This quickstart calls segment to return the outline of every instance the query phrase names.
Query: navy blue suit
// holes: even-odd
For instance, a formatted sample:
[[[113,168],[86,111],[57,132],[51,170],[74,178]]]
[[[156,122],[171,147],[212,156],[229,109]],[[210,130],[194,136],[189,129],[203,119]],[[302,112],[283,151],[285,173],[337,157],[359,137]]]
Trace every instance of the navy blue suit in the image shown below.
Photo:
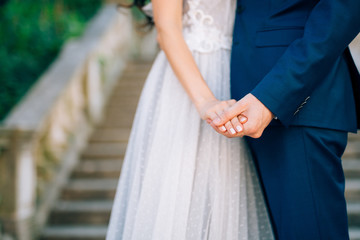
[[[347,132],[356,132],[358,127],[356,107],[360,106],[354,93],[359,91],[360,81],[353,67],[346,48],[351,41],[360,31],[360,0],[239,0],[236,12],[231,63],[231,89],[232,97],[238,100],[250,92],[256,97],[277,116],[278,120],[273,120],[260,139],[247,139],[259,171],[272,220],[275,234],[281,240],[303,239],[307,240],[330,239],[339,240],[348,239],[346,207],[344,196],[344,178],[341,162],[341,157],[346,146]]]

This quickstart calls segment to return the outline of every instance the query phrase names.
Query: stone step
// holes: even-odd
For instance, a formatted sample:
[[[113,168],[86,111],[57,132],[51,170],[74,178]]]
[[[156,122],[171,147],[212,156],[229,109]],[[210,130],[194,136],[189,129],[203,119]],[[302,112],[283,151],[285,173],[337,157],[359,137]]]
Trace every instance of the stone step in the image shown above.
[[[124,98],[130,97],[135,98],[135,96],[139,96],[142,90],[143,86],[143,85],[138,86],[134,86],[130,88],[126,88],[119,85],[114,91],[111,96],[113,100],[114,99],[118,99],[120,97],[126,97]],[[136,98],[135,101],[138,101],[138,98]],[[110,103],[109,101],[108,103]]]
[[[360,225],[360,203],[358,202],[348,202],[347,207],[348,216],[349,224],[350,227],[359,227]]]
[[[124,72],[130,72],[134,71],[143,72],[147,72],[149,71],[151,67],[151,63],[140,63],[142,64],[135,63],[129,63],[131,64],[127,64],[126,69],[125,67]]]
[[[345,175],[347,179],[360,178],[360,159],[357,159],[349,158],[344,161],[343,162],[343,167]]]
[[[121,170],[122,160],[123,159],[112,159],[108,160],[104,160],[102,161],[96,160],[82,160],[73,172],[72,174],[72,178],[74,179],[85,178],[89,179],[94,178],[112,178],[110,179],[118,178]]]
[[[121,80],[120,79],[119,83],[129,80],[127,79],[132,79],[134,78],[138,80],[139,79],[144,79],[148,74],[148,69],[141,69],[141,67],[137,69],[126,69],[123,74]],[[135,81],[138,82],[140,81]]]
[[[64,226],[60,225],[62,226],[54,226],[46,227],[42,235],[41,240],[105,240],[107,228],[107,225],[91,226],[79,226],[81,225],[73,226]]]
[[[113,100],[112,102],[107,104],[107,107],[111,106],[126,107],[130,106],[136,109],[138,101],[137,96],[138,96],[140,92],[131,92],[132,95],[128,96],[123,96],[117,95],[119,96],[112,96]],[[121,110],[123,109],[118,109]]]
[[[133,106],[129,105],[125,105],[121,106],[118,104],[111,104],[110,106],[109,104],[105,110],[104,114],[105,118],[112,115],[112,113],[121,112],[125,115],[128,116],[132,116],[135,114],[136,110],[136,106],[134,104]]]
[[[147,63],[148,64],[139,64],[135,63],[137,64],[128,64],[126,68],[123,70],[125,70],[124,73],[132,72],[145,73],[145,74],[148,73],[151,68],[151,64]]]
[[[122,98],[125,99],[132,99],[131,101],[137,102],[138,100],[138,98],[143,88],[143,84],[136,85],[132,85],[123,83],[123,84],[114,89],[114,92],[112,96],[111,95],[112,100],[108,102],[107,105],[110,104],[115,103],[118,101],[113,101],[114,99],[117,100]]]
[[[117,179],[83,179],[71,180],[65,187],[61,195],[61,200],[90,200],[88,199],[95,200],[113,200],[115,194],[118,181],[118,177]]]
[[[116,117],[114,118],[109,118],[102,122],[101,126],[107,126],[118,127],[122,128],[127,127],[131,128],[133,121],[133,119],[128,117],[120,118],[121,117],[117,118]]]
[[[349,228],[349,230],[350,240],[360,240],[360,227],[355,227],[357,228]]]
[[[359,130],[358,134],[350,133],[348,135],[348,140],[351,141],[360,141],[360,132]]]
[[[109,107],[109,109],[105,112],[105,116],[109,117],[108,118],[121,120],[124,119],[132,121],[134,117],[134,115],[136,111],[136,105],[134,106],[125,106]],[[104,121],[108,120],[109,119],[104,119]],[[126,112],[125,110],[128,108],[128,109]]]
[[[114,92],[111,96],[112,99],[116,99],[123,98],[127,99],[128,98],[136,98],[135,101],[138,101],[138,97],[141,92],[141,89],[137,89],[132,91],[130,91],[127,89],[120,88],[116,88]]]
[[[124,96],[124,98],[135,98],[134,100],[136,103],[138,99],[137,99],[133,96],[136,94],[140,94],[142,90],[143,86],[143,83],[138,83],[126,82],[122,82],[124,83],[119,83],[117,87],[114,91],[116,91],[116,89],[126,89],[126,91],[131,93],[134,95],[127,97]],[[109,101],[108,104],[118,103],[112,99],[112,101]],[[115,94],[114,98],[115,100],[115,96],[116,96]],[[118,97],[117,99],[119,99]]]
[[[110,128],[97,128],[94,133],[91,137],[89,141],[93,143],[94,142],[127,142],[130,135],[131,130],[128,128],[117,128],[114,127]]]
[[[137,105],[133,104],[135,105],[130,104],[128,105],[124,105],[116,103],[113,105],[109,105],[105,111],[105,119],[103,120],[107,120],[107,117],[116,118],[128,118],[128,119],[132,120],[136,111],[136,109]]]
[[[139,79],[145,79],[147,76],[148,75],[147,72],[141,71],[143,72],[127,71],[122,75],[122,78],[118,83],[116,86],[118,86],[125,83],[126,84],[128,84],[132,86],[141,86],[142,83],[143,85],[143,81],[139,81]]]
[[[128,93],[137,93],[141,92],[144,85],[145,81],[139,81],[138,77],[134,76],[130,76],[129,78],[123,79],[117,83],[114,87],[114,91],[113,91],[111,96],[113,97],[116,96],[134,96]],[[125,93],[125,95],[119,95],[119,93]],[[144,78],[145,79],[146,75]]]
[[[343,156],[343,159],[349,159],[360,158],[360,141],[349,141],[347,147]]]
[[[40,239],[55,240],[105,240],[108,221],[110,216],[113,201],[129,136],[139,97],[143,87],[144,80],[148,74],[152,61],[138,61],[130,62],[126,68],[121,78],[114,87],[112,95],[104,110],[103,122],[98,125],[90,139],[86,148],[83,152],[79,163],[74,170],[68,183],[63,189],[60,198],[51,213],[49,218],[48,225]]]
[[[136,111],[136,109],[137,105],[133,105],[131,104],[127,105],[125,104],[121,105],[117,103],[112,103],[114,104],[109,104],[106,108],[104,114],[105,118],[112,115],[112,113],[121,112],[125,115],[128,116],[133,116]]]
[[[105,107],[111,105],[115,104],[119,104],[126,100],[129,102],[127,103],[137,103],[139,99],[140,94],[143,86],[137,86],[135,87],[127,87],[127,89],[125,90],[121,88],[113,90],[117,93],[115,93],[111,96],[112,100],[113,101],[109,101]]]
[[[129,102],[131,103],[127,103],[116,101],[118,102],[113,102],[108,104],[106,107],[105,112],[105,116],[106,116],[113,112],[121,112],[125,115],[123,116],[128,116],[128,113],[133,113],[135,112],[137,107],[137,103]]]
[[[49,220],[49,225],[69,225],[73,224],[82,225],[106,225],[109,221],[113,201],[108,200],[106,201],[59,201],[56,205],[51,214]]]
[[[148,67],[144,68],[140,67],[142,66],[138,66],[133,68],[128,68],[124,71],[122,76],[121,81],[128,79],[128,76],[132,76],[130,77],[137,76],[142,76],[142,78],[146,77],[147,76],[150,69]]]
[[[125,70],[126,71],[144,71],[148,72],[151,68],[152,62],[148,61],[140,62],[136,61],[138,62],[130,63],[128,64]]]
[[[105,158],[103,159],[110,158],[112,159],[117,158],[123,158],[125,154],[127,143],[118,142],[114,143],[106,143],[96,142],[94,143],[90,142],[85,150],[82,155],[82,158],[92,159],[101,158]]]
[[[346,179],[346,183],[345,181],[346,186],[345,190],[345,194],[347,201],[353,202],[354,201],[359,201],[360,203],[360,179]]]

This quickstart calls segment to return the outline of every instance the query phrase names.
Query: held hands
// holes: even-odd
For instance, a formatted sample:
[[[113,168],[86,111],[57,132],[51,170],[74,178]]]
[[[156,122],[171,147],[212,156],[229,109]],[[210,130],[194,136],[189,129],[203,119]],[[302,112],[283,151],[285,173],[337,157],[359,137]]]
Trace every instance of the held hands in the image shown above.
[[[202,119],[204,120],[214,128],[214,130],[223,135],[229,137],[233,137],[237,136],[242,133],[243,129],[243,125],[247,120],[247,118],[241,115],[216,126],[212,123],[215,119],[219,119],[224,112],[235,104],[236,104],[236,100],[221,101],[214,98],[214,99],[208,101],[199,107],[197,107],[199,113]]]
[[[218,132],[228,137],[239,137],[248,136],[254,138],[260,138],[265,128],[267,127],[274,117],[270,110],[264,105],[254,96],[252,94],[248,94],[243,98],[240,101],[236,102],[233,100],[226,101],[228,106],[227,108],[223,102],[221,105],[223,107],[217,107],[216,110],[212,108],[208,108],[211,110],[203,115],[207,117],[207,122]],[[232,131],[237,128],[236,132]],[[239,126],[243,129],[240,130]],[[213,121],[209,121],[210,118]]]

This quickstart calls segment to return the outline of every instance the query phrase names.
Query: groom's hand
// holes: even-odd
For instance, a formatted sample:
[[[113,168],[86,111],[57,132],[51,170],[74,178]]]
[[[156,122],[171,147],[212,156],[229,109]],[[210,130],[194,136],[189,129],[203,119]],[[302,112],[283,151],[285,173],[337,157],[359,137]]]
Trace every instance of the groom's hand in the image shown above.
[[[246,116],[248,120],[243,126],[244,126],[243,134],[250,137],[255,138],[260,138],[265,128],[267,127],[274,117],[271,111],[263,104],[252,94],[247,94],[246,96],[219,115],[218,118],[214,119],[212,123],[215,126],[221,126],[230,120],[237,116],[242,115]]]

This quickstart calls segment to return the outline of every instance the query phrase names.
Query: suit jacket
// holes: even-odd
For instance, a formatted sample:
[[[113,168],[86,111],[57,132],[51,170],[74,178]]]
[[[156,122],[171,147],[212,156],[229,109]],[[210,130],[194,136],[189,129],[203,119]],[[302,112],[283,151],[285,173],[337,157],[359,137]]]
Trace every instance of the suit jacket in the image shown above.
[[[360,129],[360,73],[355,64],[351,55],[349,48],[347,48],[344,53],[345,58],[348,64],[350,74],[352,82],[353,92],[355,100],[356,109],[357,117],[357,128]]]
[[[356,132],[357,128],[356,106],[360,109],[360,99],[356,97],[359,103],[355,103],[355,93],[359,93],[360,80],[351,67],[351,60],[346,49],[351,40],[360,32],[360,0],[239,0],[234,28],[232,58],[231,56],[231,92],[233,98],[239,99],[250,92],[256,97],[279,118],[270,124],[276,124],[319,127],[345,131]]]

